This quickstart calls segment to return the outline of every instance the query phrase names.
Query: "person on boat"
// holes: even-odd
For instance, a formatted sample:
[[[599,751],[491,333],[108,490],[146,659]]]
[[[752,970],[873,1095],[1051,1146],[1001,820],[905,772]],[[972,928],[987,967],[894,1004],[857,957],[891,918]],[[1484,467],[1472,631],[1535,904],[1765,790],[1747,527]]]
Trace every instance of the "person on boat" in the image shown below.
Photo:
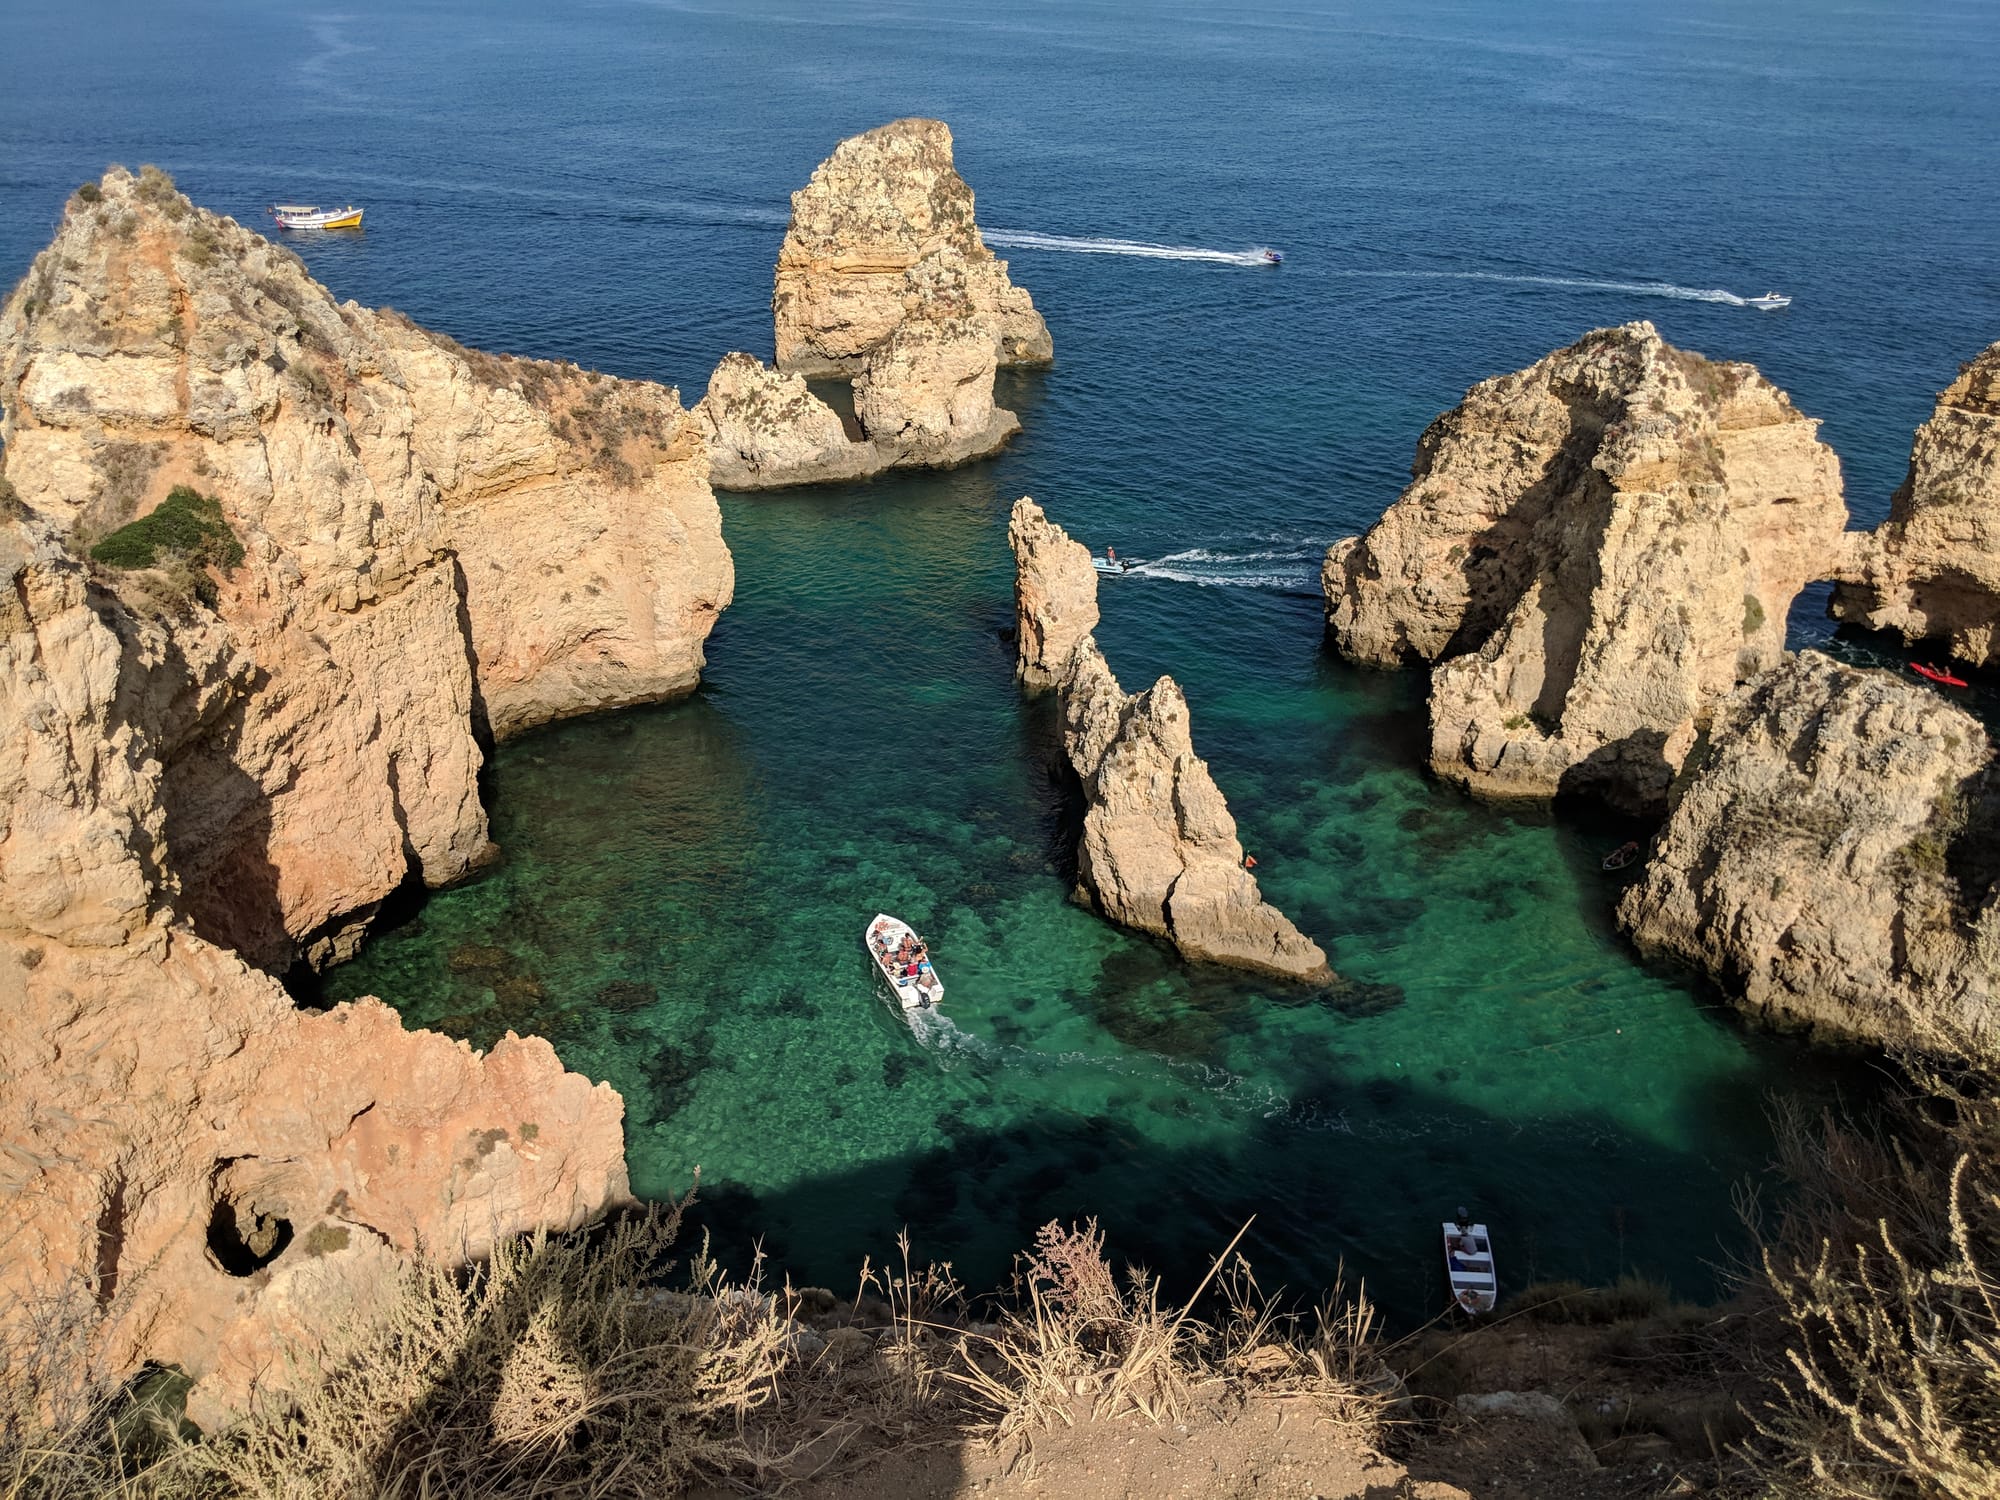
[[[1243,861],[1243,867],[1247,870],[1255,868],[1258,863],[1254,857],[1246,852]]]
[[[1105,550],[1107,562],[1111,563],[1115,565],[1117,561],[1115,549],[1108,545]]]

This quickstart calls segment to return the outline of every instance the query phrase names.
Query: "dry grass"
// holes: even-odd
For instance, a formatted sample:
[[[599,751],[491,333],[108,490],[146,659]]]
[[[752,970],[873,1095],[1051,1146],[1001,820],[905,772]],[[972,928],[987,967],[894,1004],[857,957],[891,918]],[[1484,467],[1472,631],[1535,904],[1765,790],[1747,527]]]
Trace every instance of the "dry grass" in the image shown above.
[[[89,1378],[84,1349],[99,1311],[88,1286],[55,1301],[38,1334],[6,1351],[0,1500],[70,1500],[95,1494],[154,1500],[387,1496],[427,1500],[671,1495],[696,1478],[764,1490],[866,1462],[883,1449],[986,1438],[1031,1453],[1034,1433],[1084,1418],[1170,1421],[1254,1390],[1303,1396],[1360,1445],[1374,1442],[1385,1406],[1368,1303],[1330,1304],[1309,1320],[1277,1312],[1232,1244],[1186,1304],[1165,1305],[1157,1280],[1135,1269],[1114,1277],[1097,1226],[1043,1228],[996,1322],[979,1322],[948,1264],[914,1267],[905,1237],[898,1266],[864,1265],[852,1304],[823,1293],[762,1292],[757,1267],[746,1284],[728,1285],[701,1253],[673,1291],[663,1281],[686,1201],[627,1218],[594,1234],[540,1235],[503,1246],[487,1264],[464,1268],[418,1258],[384,1289],[378,1308],[325,1333],[322,1348],[286,1363],[283,1394],[229,1432],[204,1436],[179,1427],[176,1376],[120,1387]],[[1212,1285],[1219,1316],[1203,1322],[1192,1308]]]
[[[1769,1399],[1755,1415],[1757,1436],[1744,1450],[1772,1493],[1842,1497],[1932,1496],[1979,1500],[2000,1496],[2000,1159],[2000,1079],[1978,1069],[1940,1070],[1919,1060],[1909,1068],[1918,1088],[1895,1113],[1892,1130],[1864,1130],[1843,1119],[1786,1120],[1784,1166],[1797,1191],[1762,1247],[1761,1268],[1787,1337]]]

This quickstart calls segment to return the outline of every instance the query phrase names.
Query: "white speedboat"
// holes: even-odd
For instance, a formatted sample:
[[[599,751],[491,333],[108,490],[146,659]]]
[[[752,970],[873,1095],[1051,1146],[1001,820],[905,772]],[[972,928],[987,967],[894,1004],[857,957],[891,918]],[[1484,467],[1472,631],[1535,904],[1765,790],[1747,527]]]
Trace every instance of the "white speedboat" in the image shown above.
[[[942,985],[933,968],[926,945],[909,925],[886,913],[878,913],[864,930],[864,944],[872,961],[906,1011],[935,1007],[942,998]]]
[[[1454,1302],[1459,1309],[1471,1315],[1492,1312],[1497,1302],[1497,1282],[1490,1239],[1485,1225],[1470,1222],[1462,1208],[1456,1221],[1446,1221],[1441,1225],[1447,1271]]]
[[[1120,559],[1113,557],[1100,558],[1093,555],[1092,560],[1094,569],[1100,574],[1121,574],[1130,572],[1139,565],[1138,561],[1131,559]]]
[[[1761,296],[1745,299],[1745,305],[1762,310],[1778,310],[1788,307],[1793,299],[1789,295],[1768,291]]]

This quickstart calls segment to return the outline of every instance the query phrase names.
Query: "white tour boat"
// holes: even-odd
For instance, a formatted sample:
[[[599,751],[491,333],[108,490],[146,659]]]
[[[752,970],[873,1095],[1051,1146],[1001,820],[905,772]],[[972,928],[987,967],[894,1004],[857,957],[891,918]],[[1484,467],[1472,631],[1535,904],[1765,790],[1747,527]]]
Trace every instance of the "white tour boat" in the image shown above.
[[[933,968],[924,942],[909,925],[886,913],[878,913],[864,930],[864,944],[872,961],[906,1010],[919,1010],[936,1006],[942,998],[942,985]]]
[[[364,209],[351,205],[335,210],[322,210],[315,205],[273,205],[270,211],[280,227],[288,229],[306,229],[361,228]]]
[[[1454,1302],[1461,1310],[1471,1314],[1491,1313],[1497,1303],[1497,1282],[1490,1239],[1486,1225],[1470,1222],[1462,1207],[1455,1221],[1446,1221],[1441,1225],[1447,1271]]]
[[[1745,305],[1762,310],[1778,310],[1788,307],[1793,299],[1789,295],[1768,291],[1761,296],[1745,299]]]

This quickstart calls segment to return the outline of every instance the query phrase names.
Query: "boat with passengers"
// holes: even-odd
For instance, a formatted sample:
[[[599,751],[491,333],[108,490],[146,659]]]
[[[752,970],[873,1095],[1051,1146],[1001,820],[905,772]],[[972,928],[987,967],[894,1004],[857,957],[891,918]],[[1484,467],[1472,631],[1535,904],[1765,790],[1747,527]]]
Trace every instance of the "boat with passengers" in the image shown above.
[[[288,229],[320,229],[361,228],[364,210],[351,204],[341,209],[323,210],[316,206],[288,204],[271,206],[270,213],[280,227]]]
[[[889,914],[877,913],[864,931],[864,945],[877,969],[906,1010],[920,1010],[935,1007],[942,998],[942,985],[932,965],[926,943],[908,924]]]

